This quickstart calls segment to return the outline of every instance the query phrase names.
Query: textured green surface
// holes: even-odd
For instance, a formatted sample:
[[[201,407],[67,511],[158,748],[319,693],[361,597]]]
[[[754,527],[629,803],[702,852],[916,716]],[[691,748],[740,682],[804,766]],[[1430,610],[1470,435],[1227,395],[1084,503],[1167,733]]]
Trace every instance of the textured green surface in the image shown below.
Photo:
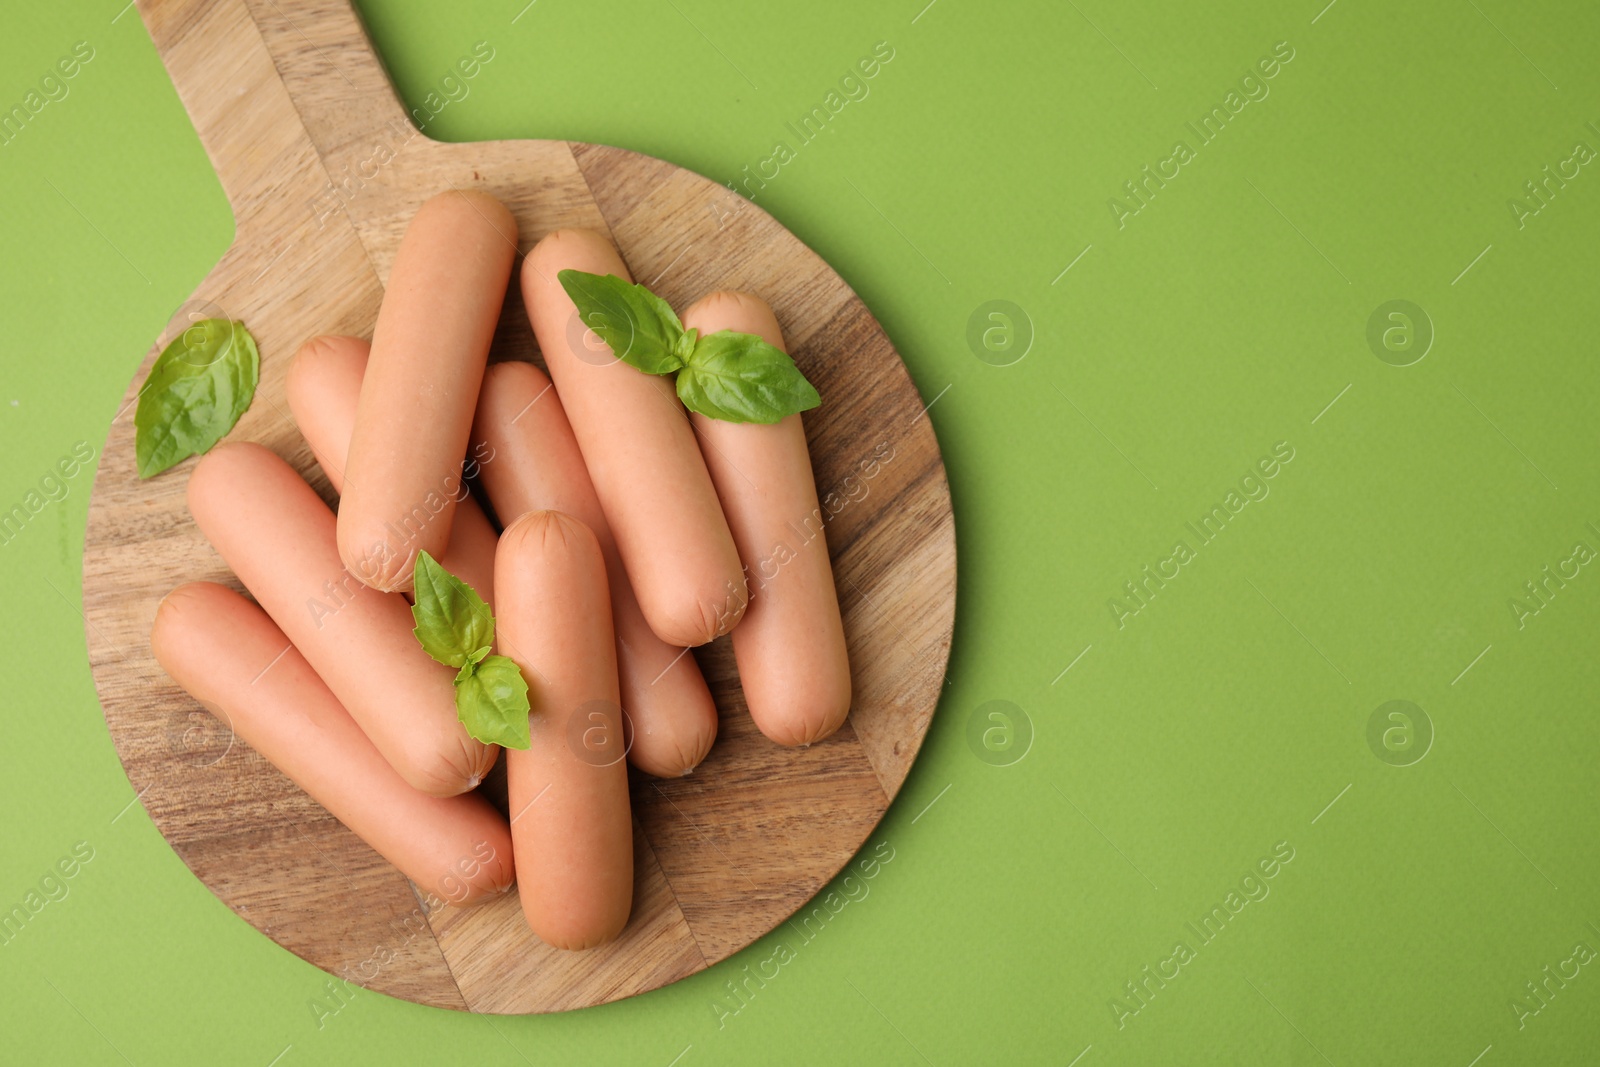
[[[322,976],[229,913],[174,857],[133,798],[96,705],[79,614],[81,545],[91,474],[45,478],[81,441],[96,450],[141,354],[231,240],[227,206],[139,21],[109,1],[3,16],[0,103],[17,102],[79,40],[96,55],[0,154],[1,509],[39,490],[40,511],[0,547],[5,722],[0,908],[21,902],[79,841],[94,855],[0,952],[6,1057],[28,1062],[523,1063],[967,1062],[1535,1065],[1592,1062],[1600,1027],[1600,970],[1575,943],[1600,948],[1594,760],[1600,578],[1590,563],[1518,622],[1524,584],[1600,543],[1595,347],[1600,177],[1589,163],[1520,224],[1508,201],[1583,145],[1600,149],[1600,13],[1586,4],[1432,3],[1021,4],[759,5],[478,2],[427,13],[369,2],[362,9],[408,103],[419,105],[457,58],[487,40],[496,57],[428,129],[448,140],[550,135],[627,146],[728,181],[789,148],[758,201],[838,268],[884,323],[928,399],[952,481],[961,551],[961,603],[949,686],[920,761],[867,853],[892,856],[810,944],[769,938],[712,971],[636,1000],[564,1016],[488,1021],[363,995],[317,1025]],[[1423,307],[1436,335],[1421,362],[1397,368],[1368,348],[1368,317],[1393,299]],[[1391,699],[1423,708],[1435,736],[1421,762],[1368,747],[1368,718]],[[788,129],[882,40],[894,57],[810,144]],[[1031,320],[1031,350],[974,357],[968,317],[991,300],[1011,301]],[[1281,441],[1294,454],[1209,544],[1187,531]],[[1281,41],[1294,55],[1208,145],[1189,130]],[[1193,557],[1121,628],[1108,600],[1171,556],[1181,538]],[[1182,139],[1194,155],[1143,207],[1122,191]],[[1242,907],[1209,944],[1188,929],[1240,884]],[[1524,987],[1547,965],[1578,974],[1537,1002]],[[742,1007],[723,984],[778,959]],[[1281,841],[1294,857],[1269,879],[1244,881]],[[1179,940],[1190,952],[1164,987],[1141,972],[1167,967]],[[1021,708],[1009,753],[994,705]]]

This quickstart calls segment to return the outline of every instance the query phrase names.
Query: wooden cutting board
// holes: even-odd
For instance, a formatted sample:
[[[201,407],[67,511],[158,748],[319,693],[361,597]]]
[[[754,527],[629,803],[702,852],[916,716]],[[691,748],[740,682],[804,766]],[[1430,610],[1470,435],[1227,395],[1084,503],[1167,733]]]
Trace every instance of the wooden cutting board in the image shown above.
[[[922,400],[888,339],[858,298],[824,262],[761,210],[701,176],[625,150],[557,140],[444,145],[419,134],[398,100],[355,13],[341,0],[140,0],[138,6],[236,213],[236,241],[149,351],[109,429],[91,501],[85,549],[84,596],[90,661],[110,731],[137,797],[179,856],[222,901],[282,946],[335,975],[406,1000],[484,1013],[548,1012],[601,1003],[656,988],[709,967],[775,928],[829,881],[865,841],[902,785],[939,699],[951,640],[955,591],[954,526],[944,468]],[[221,315],[246,321],[263,353],[259,393],[231,436],[267,444],[333,499],[287,411],[283,380],[290,355],[314,333],[370,334],[402,229],[424,198],[449,187],[487,189],[509,205],[521,225],[522,253],[551,229],[581,225],[611,234],[635,275],[678,308],[718,287],[751,290],[772,303],[797,361],[827,400],[805,419],[820,493],[834,516],[827,529],[854,673],[855,708],[837,736],[803,751],[771,745],[749,723],[726,639],[697,652],[721,712],[721,737],[694,775],[674,782],[633,776],[637,882],[633,918],[619,942],[583,954],[549,950],[527,930],[514,895],[475,910],[425,906],[411,884],[167,679],[152,658],[147,637],[159,598],[186,579],[235,580],[189,519],[183,495],[192,460],[144,484],[135,477],[133,403],[155,354],[193,319]],[[514,284],[496,338],[493,359],[539,358]]]

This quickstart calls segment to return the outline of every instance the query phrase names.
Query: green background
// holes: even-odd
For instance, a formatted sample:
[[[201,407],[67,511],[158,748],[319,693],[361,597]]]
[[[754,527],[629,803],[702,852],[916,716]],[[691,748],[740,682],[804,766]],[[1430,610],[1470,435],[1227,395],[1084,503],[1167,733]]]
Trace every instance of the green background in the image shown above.
[[[1600,178],[1588,164],[1521,226],[1506,202],[1584,143],[1600,149],[1600,10],[1584,4],[1326,2],[899,4],[582,3],[508,0],[421,11],[368,1],[360,6],[406,101],[414,105],[480,39],[497,57],[428,132],[447,140],[553,136],[627,146],[726,181],[757,161],[880,40],[895,58],[757,199],[854,285],[899,347],[931,409],[951,480],[960,544],[960,609],[947,689],[917,767],[870,845],[894,849],[869,891],[722,1026],[711,1004],[738,968],[772,955],[772,938],[704,974],[624,1003],[553,1017],[480,1019],[362,994],[320,1027],[310,1005],[325,977],[235,917],[176,859],[133,798],[96,704],[79,612],[87,472],[0,551],[5,722],[0,907],[16,904],[80,840],[95,856],[0,954],[5,1052],[17,1062],[302,1064],[376,1060],[559,1063],[927,1062],[1547,1064],[1593,1062],[1600,1031],[1600,963],[1591,962],[1520,1021],[1511,1001],[1583,943],[1600,948],[1594,755],[1600,579],[1589,564],[1521,624],[1509,602],[1581,542],[1600,549],[1595,350]],[[0,50],[0,101],[9,108],[79,39],[96,57],[0,156],[1,510],[21,500],[79,440],[97,448],[146,347],[232,240],[231,213],[136,13],[107,1],[6,12]],[[1420,363],[1392,367],[1368,346],[1368,317],[1396,298],[1421,306],[1436,336]],[[1034,336],[1024,359],[1006,367],[979,360],[967,339],[972,313],[996,298],[1020,306]],[[1295,454],[1209,545],[1185,531],[1281,441]],[[1209,145],[1187,130],[1283,40],[1294,56]],[[1368,718],[1396,698],[1419,705],[1435,735],[1422,760],[1368,745]],[[1208,945],[1188,930],[1282,841],[1295,855]],[[1181,538],[1195,557],[1121,628],[1108,603]],[[1182,138],[1196,155],[1121,228],[1109,201]],[[1124,989],[1183,940],[1196,955],[1141,1007]],[[969,722],[989,700],[1011,701],[1013,732],[969,744]]]

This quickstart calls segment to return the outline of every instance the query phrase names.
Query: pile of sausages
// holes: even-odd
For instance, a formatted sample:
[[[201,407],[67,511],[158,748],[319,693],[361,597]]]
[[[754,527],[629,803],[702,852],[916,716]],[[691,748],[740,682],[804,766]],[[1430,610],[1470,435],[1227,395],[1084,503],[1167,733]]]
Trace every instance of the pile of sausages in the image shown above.
[[[456,906],[483,902],[517,886],[530,929],[548,944],[576,951],[617,938],[631,913],[634,855],[626,762],[653,776],[687,775],[708,754],[717,733],[717,711],[690,648],[729,632],[750,716],[765,736],[782,745],[808,745],[836,731],[850,711],[851,687],[846,644],[800,415],[769,425],[724,423],[684,410],[670,381],[621,363],[586,330],[556,276],[563,269],[630,277],[617,251],[603,235],[575,229],[550,233],[526,255],[519,279],[549,378],[530,363],[486,363],[517,252],[517,222],[492,195],[451,190],[424,203],[403,237],[370,343],[354,337],[313,337],[297,352],[288,374],[288,400],[298,426],[341,501],[336,515],[286,461],[257,443],[223,443],[194,466],[186,495],[197,526],[255,600],[208,581],[179,586],[158,607],[150,639],[157,661],[190,694],[425,891]],[[413,634],[408,589],[422,549],[479,592],[496,616],[498,652],[515,661],[529,687],[531,748],[506,752],[510,819],[476,791],[500,751],[471,737],[456,716],[451,670],[430,658]],[[715,292],[684,312],[684,327],[753,333],[781,349],[780,327],[767,304],[748,294]],[[746,571],[788,544],[779,572],[751,595]],[[504,532],[473,496],[463,473],[476,478]]]

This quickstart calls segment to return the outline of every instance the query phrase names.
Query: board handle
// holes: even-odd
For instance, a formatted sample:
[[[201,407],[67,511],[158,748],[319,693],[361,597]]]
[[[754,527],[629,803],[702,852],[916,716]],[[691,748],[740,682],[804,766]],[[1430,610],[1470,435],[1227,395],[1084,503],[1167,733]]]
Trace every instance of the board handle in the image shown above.
[[[380,140],[404,142],[421,136],[406,114],[360,20],[348,0],[138,0],[139,12],[231,202],[240,230],[253,229],[282,207],[287,186],[293,185],[293,211],[306,214],[305,194],[328,190]]]

